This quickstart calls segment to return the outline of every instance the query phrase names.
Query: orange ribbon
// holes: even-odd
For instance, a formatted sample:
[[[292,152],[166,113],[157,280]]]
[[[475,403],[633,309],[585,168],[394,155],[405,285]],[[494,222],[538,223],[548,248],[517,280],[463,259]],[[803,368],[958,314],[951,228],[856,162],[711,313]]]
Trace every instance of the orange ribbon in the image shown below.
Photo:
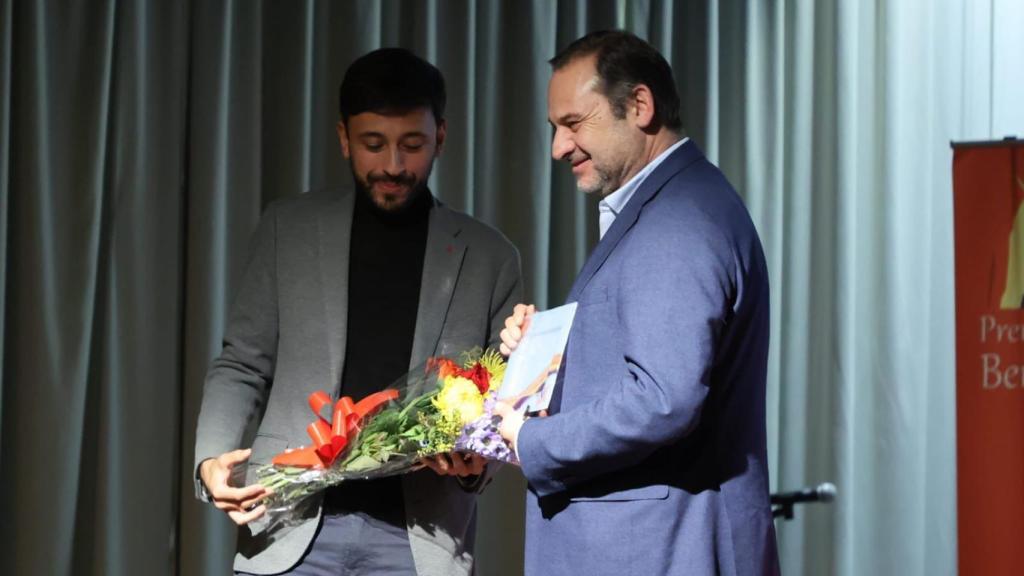
[[[324,391],[318,391],[310,395],[308,399],[310,407],[317,416],[316,420],[307,426],[307,433],[313,441],[313,445],[296,449],[288,449],[274,457],[271,462],[275,465],[309,468],[322,468],[331,466],[335,460],[345,449],[350,441],[359,430],[365,418],[389,402],[399,397],[399,391],[392,389],[387,389],[370,395],[355,403],[347,396],[339,398],[334,404],[329,422],[324,416],[324,408],[331,406],[331,399]]]

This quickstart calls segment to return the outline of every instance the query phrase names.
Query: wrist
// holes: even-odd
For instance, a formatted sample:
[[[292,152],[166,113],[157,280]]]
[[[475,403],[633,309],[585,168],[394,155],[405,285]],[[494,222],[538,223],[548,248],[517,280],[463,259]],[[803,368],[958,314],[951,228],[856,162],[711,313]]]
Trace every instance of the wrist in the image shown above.
[[[531,414],[527,413],[523,415],[522,420],[518,424],[514,430],[512,440],[510,444],[513,451],[518,458],[519,439],[524,425],[532,416]]]
[[[198,473],[199,479],[206,483],[206,479],[209,474],[210,467],[215,459],[212,458],[207,458],[201,462],[198,468]]]
[[[209,458],[202,461],[196,471],[195,477],[199,499],[208,502],[212,502],[212,496],[206,479],[208,475],[209,468],[212,464],[213,458]]]

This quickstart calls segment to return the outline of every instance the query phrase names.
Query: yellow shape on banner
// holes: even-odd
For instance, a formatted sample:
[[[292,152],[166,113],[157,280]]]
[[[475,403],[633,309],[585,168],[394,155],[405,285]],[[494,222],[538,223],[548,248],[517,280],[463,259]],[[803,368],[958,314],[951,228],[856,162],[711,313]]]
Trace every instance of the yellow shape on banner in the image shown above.
[[[1005,288],[1000,303],[1000,309],[1017,309],[1024,308],[1024,203],[1018,208],[1009,240],[1009,253],[1007,265],[1007,276]],[[1017,183],[1024,191],[1024,180],[1018,178]]]

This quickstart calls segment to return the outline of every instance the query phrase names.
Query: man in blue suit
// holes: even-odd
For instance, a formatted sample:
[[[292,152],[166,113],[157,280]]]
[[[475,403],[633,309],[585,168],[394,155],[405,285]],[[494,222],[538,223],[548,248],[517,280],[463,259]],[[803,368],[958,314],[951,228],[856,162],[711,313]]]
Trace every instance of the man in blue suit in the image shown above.
[[[758,236],[744,204],[722,174],[681,131],[678,97],[669,64],[649,44],[626,32],[594,33],[576,41],[551,61],[554,70],[549,87],[549,119],[554,128],[552,157],[571,163],[580,190],[600,195],[600,241],[577,278],[568,299],[579,303],[548,416],[526,419],[506,410],[502,433],[516,448],[528,484],[526,574],[729,574],[758,575],[779,573],[769,496],[766,456],[765,390],[769,327],[769,295],[766,265]],[[515,348],[532,306],[518,305],[502,333],[504,354]]]

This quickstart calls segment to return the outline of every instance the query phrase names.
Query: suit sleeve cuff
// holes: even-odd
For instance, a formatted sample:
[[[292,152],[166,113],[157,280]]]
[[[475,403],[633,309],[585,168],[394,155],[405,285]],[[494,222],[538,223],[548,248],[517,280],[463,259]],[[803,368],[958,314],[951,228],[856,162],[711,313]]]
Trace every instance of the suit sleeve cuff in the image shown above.
[[[199,500],[206,503],[210,503],[212,499],[201,477],[200,473],[201,465],[207,459],[204,459],[196,465],[194,475],[195,493],[195,497]]]
[[[553,477],[554,461],[544,445],[545,431],[550,430],[552,422],[555,417],[531,418],[525,421],[519,431],[517,442],[517,453],[523,474],[534,491],[541,497],[564,491],[568,488],[565,483]]]

